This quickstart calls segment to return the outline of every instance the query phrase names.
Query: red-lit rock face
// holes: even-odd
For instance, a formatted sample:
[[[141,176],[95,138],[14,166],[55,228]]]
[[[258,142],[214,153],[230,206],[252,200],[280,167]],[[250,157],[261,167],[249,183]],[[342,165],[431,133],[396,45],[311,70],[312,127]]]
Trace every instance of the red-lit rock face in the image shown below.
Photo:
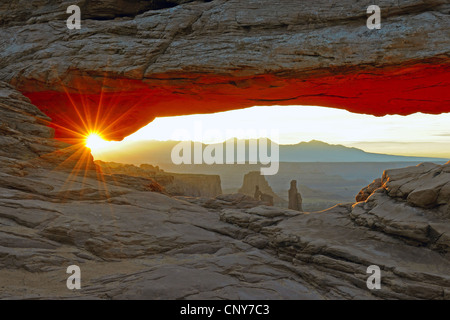
[[[171,9],[141,7],[127,7],[126,19],[120,16],[121,6],[112,0],[98,1],[95,6],[83,5],[83,0],[70,2],[81,5],[84,18],[81,30],[67,30],[65,23],[66,16],[58,1],[34,1],[42,4],[40,10],[33,12],[27,24],[21,24],[10,17],[25,15],[19,4],[0,5],[0,19],[3,23],[0,33],[0,79],[12,84],[30,98],[32,102],[53,119],[52,125],[58,138],[76,138],[90,131],[101,131],[105,138],[119,140],[151,122],[154,117],[216,112],[260,105],[316,105],[346,109],[350,111],[375,115],[450,112],[450,59],[448,41],[450,3],[444,0],[410,0],[382,4],[382,30],[367,30],[366,25],[368,2],[318,0],[314,1],[262,0],[257,2],[249,0],[174,1]]]
[[[251,77],[237,77],[194,74],[178,74],[158,75],[157,79],[141,81],[126,79],[101,79],[106,82],[87,77],[75,78],[71,85],[74,89],[56,88],[52,90],[36,87],[31,83],[21,88],[25,95],[45,113],[52,118],[57,137],[61,138],[72,137],[74,133],[100,130],[107,139],[121,139],[149,123],[156,117],[215,112],[261,105],[315,105],[346,109],[352,112],[378,115],[395,114],[408,115],[416,112],[435,113],[450,112],[450,64],[420,64],[406,67],[360,71],[335,75],[326,74],[300,78],[284,78],[271,75],[262,75]]]

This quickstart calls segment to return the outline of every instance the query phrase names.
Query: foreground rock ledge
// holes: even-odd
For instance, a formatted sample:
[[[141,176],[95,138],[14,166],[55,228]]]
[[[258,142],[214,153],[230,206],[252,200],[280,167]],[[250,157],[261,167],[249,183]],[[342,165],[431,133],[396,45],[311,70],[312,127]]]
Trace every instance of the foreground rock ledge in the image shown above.
[[[248,0],[178,1],[140,2],[133,5],[123,1],[104,0],[94,1],[36,1],[40,10],[29,11],[24,1],[0,4],[0,79],[14,85],[45,113],[52,118],[57,137],[69,137],[95,129],[103,132],[107,138],[120,140],[160,116],[215,112],[259,105],[315,105],[342,108],[354,112],[377,115],[450,112],[449,3],[444,0],[427,0],[383,1],[379,3],[382,11],[382,29],[371,31],[366,28],[367,8],[372,1],[314,1],[270,0],[254,1]],[[69,4],[79,4],[83,13],[82,30],[67,31],[65,10]],[[98,113],[102,122],[94,122]]]
[[[0,151],[0,179],[0,298],[189,299],[450,299],[450,232],[449,228],[450,162],[445,165],[424,164],[414,167],[386,171],[365,201],[338,205],[326,211],[307,214],[294,211],[258,205],[250,207],[245,195],[220,196],[216,199],[172,198],[162,194],[137,190],[134,185],[118,184],[99,173],[90,155],[79,154],[52,139],[52,131],[44,125],[45,116],[22,95],[9,86],[0,82]],[[66,268],[74,263],[82,269],[82,290],[73,292],[66,288]],[[374,264],[380,266],[382,273],[382,289],[371,291],[366,288],[366,267]]]

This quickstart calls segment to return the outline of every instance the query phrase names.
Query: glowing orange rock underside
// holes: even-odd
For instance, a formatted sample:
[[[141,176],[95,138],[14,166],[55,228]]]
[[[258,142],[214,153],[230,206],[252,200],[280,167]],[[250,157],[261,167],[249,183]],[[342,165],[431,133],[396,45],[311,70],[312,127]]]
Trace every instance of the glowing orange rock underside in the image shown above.
[[[402,68],[376,69],[336,74],[317,74],[308,78],[265,75],[238,77],[204,74],[161,74],[145,80],[133,80],[114,77],[95,77],[83,75],[73,75],[61,85],[51,85],[52,90],[48,90],[44,85],[31,81],[22,81],[19,89],[36,105],[53,120],[49,125],[55,128],[55,136],[60,139],[72,139],[93,131],[101,132],[106,139],[120,140],[146,125],[156,117],[217,112],[261,105],[315,105],[339,108],[358,113],[364,113],[379,116],[390,114],[406,115],[418,112],[437,114],[450,111],[450,64],[442,64],[436,65],[422,64]]]

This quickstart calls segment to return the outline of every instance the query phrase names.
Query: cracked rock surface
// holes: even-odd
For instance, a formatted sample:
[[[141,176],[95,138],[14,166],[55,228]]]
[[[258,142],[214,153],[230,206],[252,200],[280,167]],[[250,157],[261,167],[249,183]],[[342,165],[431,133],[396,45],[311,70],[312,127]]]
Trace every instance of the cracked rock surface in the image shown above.
[[[12,84],[54,121],[57,137],[69,137],[83,125],[74,109],[74,105],[83,105],[82,119],[89,122],[91,116],[99,113],[108,129],[103,133],[108,139],[120,140],[151,122],[155,117],[214,112],[265,105],[311,105],[346,109],[352,112],[376,115],[449,112],[450,64],[448,40],[450,36],[449,2],[445,0],[426,0],[378,1],[382,14],[382,29],[370,31],[366,26],[368,5],[374,5],[372,0],[357,1],[231,0],[195,1],[183,0],[160,0],[156,1],[110,0],[91,1],[81,0],[19,0],[0,3],[0,80]],[[68,5],[78,5],[83,13],[81,30],[67,30]]]
[[[450,195],[450,162],[442,166],[428,163],[413,167],[385,171],[377,188],[371,186],[371,193],[364,201],[339,205],[322,212],[306,213],[266,206],[251,201],[243,195],[230,195],[208,200],[199,198],[176,198],[153,192],[137,190],[133,184],[117,183],[102,176],[90,157],[66,151],[65,146],[52,140],[52,131],[42,124],[46,117],[24,97],[8,85],[0,83],[1,136],[0,209],[0,298],[10,298],[177,299],[450,299],[450,235],[448,202]],[[75,264],[81,267],[82,290],[72,292],[66,288],[67,267]],[[379,265],[382,273],[382,289],[370,291],[366,286],[366,268],[371,265]],[[79,173],[74,174],[81,161],[85,161]]]

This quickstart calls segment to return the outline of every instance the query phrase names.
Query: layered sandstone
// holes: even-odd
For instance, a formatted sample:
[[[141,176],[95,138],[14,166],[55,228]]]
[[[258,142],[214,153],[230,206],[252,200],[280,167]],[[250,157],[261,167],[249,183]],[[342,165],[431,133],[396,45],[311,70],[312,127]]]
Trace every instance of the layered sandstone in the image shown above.
[[[248,173],[244,176],[242,185],[238,192],[249,196],[254,197],[256,187],[258,187],[261,192],[270,196],[273,197],[273,204],[280,206],[286,206],[287,201],[283,199],[274,192],[267,181],[265,177],[258,171],[253,171]]]
[[[220,176],[216,175],[196,174],[185,174],[165,172],[157,167],[148,164],[144,164],[139,167],[129,164],[122,164],[110,162],[96,161],[95,163],[101,167],[104,174],[112,175],[113,176],[122,175],[152,179],[160,185],[163,186],[165,191],[174,196],[209,197],[207,198],[212,198],[222,194],[222,192]]]
[[[206,113],[262,105],[316,105],[340,108],[372,115],[450,112],[449,75],[450,65],[448,41],[450,29],[449,4],[447,0],[431,0],[381,1],[382,30],[370,30],[366,28],[367,10],[372,1],[313,1],[271,0],[157,1],[105,0],[92,2],[83,0],[59,1],[32,0],[32,11],[28,1],[17,1],[0,4],[0,79],[12,84],[32,100],[42,111],[53,119],[57,137],[76,137],[92,130],[101,131],[108,139],[121,139],[152,121],[153,117],[197,113]],[[67,30],[65,10],[70,3],[82,7],[82,30]]]
[[[414,167],[385,171],[380,184],[364,201],[338,205],[326,211],[306,214],[291,210],[266,206],[242,194],[220,196],[213,199],[189,198],[179,199],[143,188],[137,177],[124,174],[113,177],[91,167],[91,157],[71,157],[74,161],[52,155],[66,152],[64,146],[50,138],[53,132],[40,122],[48,119],[22,95],[7,85],[0,83],[0,112],[3,116],[0,144],[10,152],[2,153],[0,172],[0,298],[18,298],[185,299],[443,299],[450,299],[450,259],[449,200],[450,162],[445,165],[424,164]],[[82,289],[77,292],[66,289],[67,267],[74,264],[80,266],[82,273]],[[369,290],[366,285],[367,267],[375,264],[381,268],[382,286],[380,290]],[[39,153],[32,148],[43,148]]]

